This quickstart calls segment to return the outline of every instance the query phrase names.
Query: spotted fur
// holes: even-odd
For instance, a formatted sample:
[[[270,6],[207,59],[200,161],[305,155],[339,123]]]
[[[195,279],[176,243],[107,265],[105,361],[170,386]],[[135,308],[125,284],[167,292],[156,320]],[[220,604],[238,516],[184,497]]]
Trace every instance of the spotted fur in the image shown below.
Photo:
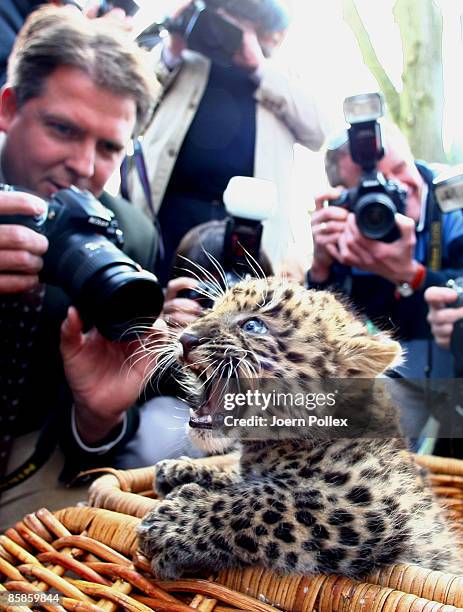
[[[152,567],[157,576],[172,577],[191,570],[261,565],[282,572],[308,573],[335,572],[358,578],[388,563],[415,563],[431,569],[460,573],[463,563],[455,538],[445,520],[440,508],[409,456],[405,452],[397,428],[393,437],[385,439],[318,439],[317,435],[299,439],[273,440],[243,439],[238,471],[234,473],[199,465],[186,458],[161,462],[157,467],[156,488],[166,498],[144,518],[139,529],[140,548],[151,560]],[[223,376],[232,366],[245,375],[292,377],[305,389],[318,378],[375,378],[401,357],[401,347],[384,335],[370,336],[364,324],[330,293],[309,291],[297,285],[275,280],[252,280],[234,287],[216,302],[215,308],[184,331],[200,342],[192,343],[182,363],[197,376],[199,366]],[[226,447],[227,442],[212,435],[209,430],[193,428],[192,439],[209,450]],[[361,411],[394,413],[388,400],[380,394],[358,405]],[[261,335],[243,331],[246,321],[258,319],[269,331]]]

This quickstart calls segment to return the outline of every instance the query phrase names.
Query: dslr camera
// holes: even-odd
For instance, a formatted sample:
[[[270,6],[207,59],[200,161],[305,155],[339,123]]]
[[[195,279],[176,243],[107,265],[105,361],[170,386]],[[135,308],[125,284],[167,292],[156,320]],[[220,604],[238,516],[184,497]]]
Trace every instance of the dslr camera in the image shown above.
[[[49,247],[43,258],[44,265],[39,277],[42,282],[58,286],[66,292],[88,326],[95,325],[102,335],[113,341],[127,341],[135,338],[140,325],[151,324],[161,312],[163,305],[163,292],[157,278],[149,272],[144,270],[120,250],[123,244],[123,236],[113,212],[105,208],[90,192],[71,187],[57,192],[49,199],[46,212],[39,216],[13,215],[0,215],[0,224],[13,224],[26,226],[45,235],[49,241]],[[26,191],[18,187],[0,184],[0,191]]]
[[[242,47],[243,37],[243,32],[237,25],[228,20],[226,16],[219,13],[218,11],[224,3],[223,0],[194,0],[175,18],[168,18],[161,23],[154,23],[144,30],[137,38],[138,44],[146,48],[151,48],[161,40],[163,31],[179,34],[186,41],[188,48],[204,55],[216,63],[224,65],[231,65],[234,54]]]
[[[367,238],[389,243],[400,238],[400,233],[395,222],[395,216],[397,212],[404,213],[405,209],[407,192],[395,181],[386,179],[377,169],[377,162],[385,155],[381,137],[381,128],[377,119],[384,114],[384,108],[382,96],[378,93],[354,95],[344,100],[344,112],[346,120],[350,125],[347,132],[350,154],[353,161],[361,167],[362,175],[357,186],[342,193],[341,197],[329,203],[331,205],[341,206],[354,213],[359,231]]]
[[[222,257],[223,263],[223,275],[217,279],[224,289],[232,287],[246,278],[255,277],[259,272],[259,264],[263,227],[262,222],[273,214],[277,204],[277,193],[275,184],[270,181],[249,177],[236,176],[231,178],[223,195],[223,202],[229,215],[226,220]],[[216,294],[216,289],[206,281],[198,284],[197,289],[186,289],[179,292],[177,297],[184,297],[198,301],[203,308],[212,308],[214,301],[209,296]]]

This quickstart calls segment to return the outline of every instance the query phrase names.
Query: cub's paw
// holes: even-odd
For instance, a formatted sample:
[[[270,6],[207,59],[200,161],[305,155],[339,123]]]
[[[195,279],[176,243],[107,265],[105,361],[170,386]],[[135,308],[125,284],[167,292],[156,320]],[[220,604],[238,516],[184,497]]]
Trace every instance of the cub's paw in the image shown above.
[[[185,569],[194,568],[197,560],[196,556],[195,539],[188,527],[188,501],[206,495],[205,491],[194,484],[184,486],[173,494],[178,497],[165,500],[143,518],[137,530],[139,538],[139,548],[146,557],[150,559],[153,571],[158,578],[174,578],[180,576]]]
[[[154,488],[157,494],[163,497],[178,487],[188,483],[198,482],[200,480],[199,473],[200,469],[189,457],[182,457],[178,459],[169,459],[160,461],[156,464]]]

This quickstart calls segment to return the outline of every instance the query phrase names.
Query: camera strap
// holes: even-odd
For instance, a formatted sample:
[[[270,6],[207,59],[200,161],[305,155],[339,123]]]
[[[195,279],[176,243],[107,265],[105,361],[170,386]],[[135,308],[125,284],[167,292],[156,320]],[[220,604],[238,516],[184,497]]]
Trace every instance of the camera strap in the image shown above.
[[[429,204],[428,215],[429,239],[426,265],[433,271],[440,271],[442,263],[442,213],[437,203],[433,192],[430,190],[428,197]],[[433,340],[431,336],[427,343],[427,363],[425,371],[425,378],[430,379],[433,365]]]
[[[428,254],[427,259],[428,267],[433,271],[438,271],[441,269],[442,253],[442,220],[441,216],[442,214],[438,206],[436,205],[434,196],[432,194],[431,199],[432,210],[430,224],[430,233],[429,231],[430,238],[428,248]]]
[[[0,494],[5,491],[18,485],[32,476],[47,462],[56,448],[60,426],[59,421],[53,412],[47,422],[40,432],[39,437],[34,450],[28,459],[10,473],[0,477]]]
[[[120,190],[123,198],[130,202],[131,201],[128,188],[128,175],[132,165],[135,164],[135,168],[142,187],[143,193],[157,231],[159,240],[159,258],[164,259],[165,249],[161,229],[153,202],[148,175],[145,159],[142,146],[140,139],[135,139],[133,142],[133,154],[125,157],[122,162],[120,170],[121,182]]]

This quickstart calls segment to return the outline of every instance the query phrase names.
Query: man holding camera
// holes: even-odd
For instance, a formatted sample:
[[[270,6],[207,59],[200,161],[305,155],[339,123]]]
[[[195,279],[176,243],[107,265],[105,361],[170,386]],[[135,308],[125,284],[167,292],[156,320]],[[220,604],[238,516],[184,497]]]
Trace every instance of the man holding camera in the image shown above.
[[[397,238],[391,242],[369,239],[361,233],[353,213],[346,207],[328,205],[341,196],[342,191],[338,186],[350,189],[356,187],[361,177],[361,168],[352,162],[347,137],[334,143],[326,152],[325,165],[330,184],[336,188],[316,198],[316,210],[311,219],[314,245],[313,263],[309,275],[309,285],[315,287],[335,286],[348,294],[354,304],[379,328],[392,330],[407,348],[407,360],[401,371],[406,377],[415,378],[452,376],[453,369],[450,356],[429,345],[430,331],[426,320],[427,308],[423,295],[426,288],[432,285],[444,285],[448,279],[458,276],[463,268],[463,219],[460,212],[441,215],[433,193],[433,172],[427,164],[414,161],[406,139],[395,126],[388,126],[385,138],[385,154],[376,167],[387,179],[392,179],[406,190],[405,210],[395,215]]]
[[[95,464],[109,464],[112,455],[136,429],[136,410],[128,411],[141,393],[147,360],[130,361],[139,343],[110,343],[94,328],[84,332],[79,314],[59,287],[39,285],[39,275],[49,243],[45,236],[22,224],[0,224],[0,337],[2,342],[0,375],[1,465],[3,477],[0,482],[2,520],[4,525],[19,517],[14,502],[22,504],[21,511],[41,505],[45,489],[49,508],[73,503],[64,489],[55,490],[60,460],[53,454],[56,438],[60,440],[70,464],[67,475]],[[119,165],[130,137],[141,129],[149,113],[156,92],[153,79],[142,52],[127,38],[99,20],[90,21],[78,12],[45,7],[30,16],[19,36],[9,63],[8,82],[1,92],[0,129],[4,134],[0,144],[0,182],[18,186],[19,192],[0,191],[0,215],[42,215],[46,207],[45,200],[63,188],[74,186],[91,192],[115,213],[125,237],[124,252],[147,269],[153,268],[158,238],[141,213],[122,201],[103,193],[105,183]],[[41,463],[47,464],[29,480],[21,481]],[[41,434],[31,461],[27,462],[41,428]],[[19,468],[8,481],[12,468]],[[6,489],[20,482],[19,488]],[[25,461],[23,469],[17,467]]]
[[[201,223],[225,217],[222,195],[232,176],[251,176],[276,181],[279,193],[279,206],[273,217],[264,223],[263,246],[277,269],[287,257],[285,271],[297,277],[299,263],[301,281],[305,267],[295,253],[297,246],[303,253],[308,234],[301,241],[301,219],[296,221],[298,211],[290,210],[289,186],[294,143],[298,142],[317,151],[323,142],[323,130],[314,103],[298,84],[268,59],[282,40],[290,20],[281,0],[207,0],[204,11],[198,6],[202,3],[189,1],[169,23],[170,37],[165,45],[157,45],[152,52],[157,75],[163,86],[163,93],[152,121],[142,139],[146,173],[138,172],[140,164],[133,164],[128,176],[128,192],[132,201],[160,223],[165,245],[165,254],[157,269],[160,279],[165,283],[177,244],[190,228]]]

